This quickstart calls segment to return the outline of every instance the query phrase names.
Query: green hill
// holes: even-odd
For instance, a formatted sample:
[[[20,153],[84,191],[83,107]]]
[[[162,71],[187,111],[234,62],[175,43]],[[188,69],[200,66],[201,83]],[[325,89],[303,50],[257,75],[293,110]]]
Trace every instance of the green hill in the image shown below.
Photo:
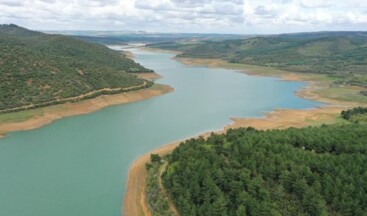
[[[232,63],[238,63],[277,67],[284,70],[307,73],[316,73],[327,74],[344,78],[344,82],[351,84],[363,86],[367,86],[367,32],[320,32],[318,33],[309,33],[289,34],[259,37],[245,39],[214,42],[182,43],[172,42],[148,45],[154,48],[169,49],[183,52],[178,57],[209,58],[217,58],[225,60]]]
[[[130,73],[151,72],[151,71],[129,59],[124,57],[121,53],[109,49],[101,45],[88,43],[74,38],[60,35],[53,35],[32,31],[10,24],[12,25],[0,25],[0,112],[14,111],[65,102],[69,100],[73,101],[96,96],[102,94],[113,93],[150,86],[149,82],[137,78]]]
[[[344,125],[334,125],[296,129],[261,131],[250,128],[245,128],[230,130],[224,135],[212,135],[206,140],[202,138],[189,140],[179,146],[165,159],[167,166],[162,177],[164,186],[181,215],[219,216],[272,215],[364,215],[367,210],[367,128],[365,124],[348,124]],[[147,169],[151,172],[152,165],[147,164]],[[354,113],[363,109],[349,111]],[[350,116],[349,112],[343,114]],[[148,197],[153,196],[148,193]]]

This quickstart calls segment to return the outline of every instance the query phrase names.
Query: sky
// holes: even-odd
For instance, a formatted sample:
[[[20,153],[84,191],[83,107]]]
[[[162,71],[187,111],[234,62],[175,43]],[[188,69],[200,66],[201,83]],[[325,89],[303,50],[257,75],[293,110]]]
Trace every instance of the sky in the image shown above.
[[[315,31],[367,31],[367,0],[0,0],[0,24],[12,23],[35,30],[98,30],[115,31],[126,30],[156,32],[172,32],[203,33],[268,34]]]

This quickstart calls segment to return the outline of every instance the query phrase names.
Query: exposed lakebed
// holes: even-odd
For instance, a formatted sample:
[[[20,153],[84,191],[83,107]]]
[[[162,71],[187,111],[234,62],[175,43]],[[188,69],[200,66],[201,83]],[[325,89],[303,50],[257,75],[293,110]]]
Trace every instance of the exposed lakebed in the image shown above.
[[[66,118],[35,130],[12,133],[0,140],[0,215],[13,216],[98,216],[102,215],[111,216],[121,215],[121,208],[129,167],[138,156],[164,144],[212,130],[220,129],[230,122],[230,117],[260,117],[266,112],[279,108],[304,109],[320,105],[319,103],[299,98],[293,93],[305,85],[305,83],[280,81],[272,77],[255,77],[229,70],[185,65],[171,59],[175,54],[153,52],[132,49],[136,60],[144,66],[154,70],[164,77],[155,82],[173,86],[174,92],[139,102],[109,107],[90,114]]]

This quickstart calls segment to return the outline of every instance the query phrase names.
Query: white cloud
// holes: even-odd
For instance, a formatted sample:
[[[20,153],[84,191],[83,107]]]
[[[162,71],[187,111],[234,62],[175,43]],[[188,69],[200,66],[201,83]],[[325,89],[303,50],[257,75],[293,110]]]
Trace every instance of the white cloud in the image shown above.
[[[320,8],[331,7],[332,5],[332,1],[328,0],[301,0],[300,2],[301,6],[305,7],[306,8]]]
[[[341,0],[272,0],[261,0],[255,1],[249,0],[245,0],[244,7],[245,20],[244,21],[247,25],[251,25],[253,28],[263,32],[281,32],[304,31],[338,30],[367,30],[367,19],[363,12],[367,9],[367,3],[360,3],[364,1],[352,0],[347,1]]]
[[[367,0],[361,0],[242,0],[0,0],[0,23],[13,23],[34,29],[74,29],[123,30],[127,29],[138,30],[172,32],[209,32],[232,33],[271,33],[301,31],[332,30],[367,30]]]

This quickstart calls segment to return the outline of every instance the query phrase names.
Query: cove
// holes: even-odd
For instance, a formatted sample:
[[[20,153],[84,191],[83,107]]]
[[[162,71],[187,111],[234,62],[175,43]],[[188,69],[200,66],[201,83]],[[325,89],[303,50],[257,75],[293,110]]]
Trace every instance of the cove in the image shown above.
[[[155,82],[170,85],[176,90],[169,94],[134,103],[109,107],[91,114],[62,119],[44,127],[35,130],[12,133],[0,140],[0,216],[7,216],[117,216],[121,215],[121,205],[124,195],[129,166],[139,156],[159,146],[207,131],[220,129],[230,122],[230,117],[260,117],[263,113],[278,108],[306,109],[320,105],[320,103],[302,99],[293,93],[306,84],[301,82],[285,82],[272,77],[255,77],[229,70],[184,65],[172,59],[173,54],[153,52],[131,49],[135,56],[135,60],[146,67],[154,70],[164,77]]]

